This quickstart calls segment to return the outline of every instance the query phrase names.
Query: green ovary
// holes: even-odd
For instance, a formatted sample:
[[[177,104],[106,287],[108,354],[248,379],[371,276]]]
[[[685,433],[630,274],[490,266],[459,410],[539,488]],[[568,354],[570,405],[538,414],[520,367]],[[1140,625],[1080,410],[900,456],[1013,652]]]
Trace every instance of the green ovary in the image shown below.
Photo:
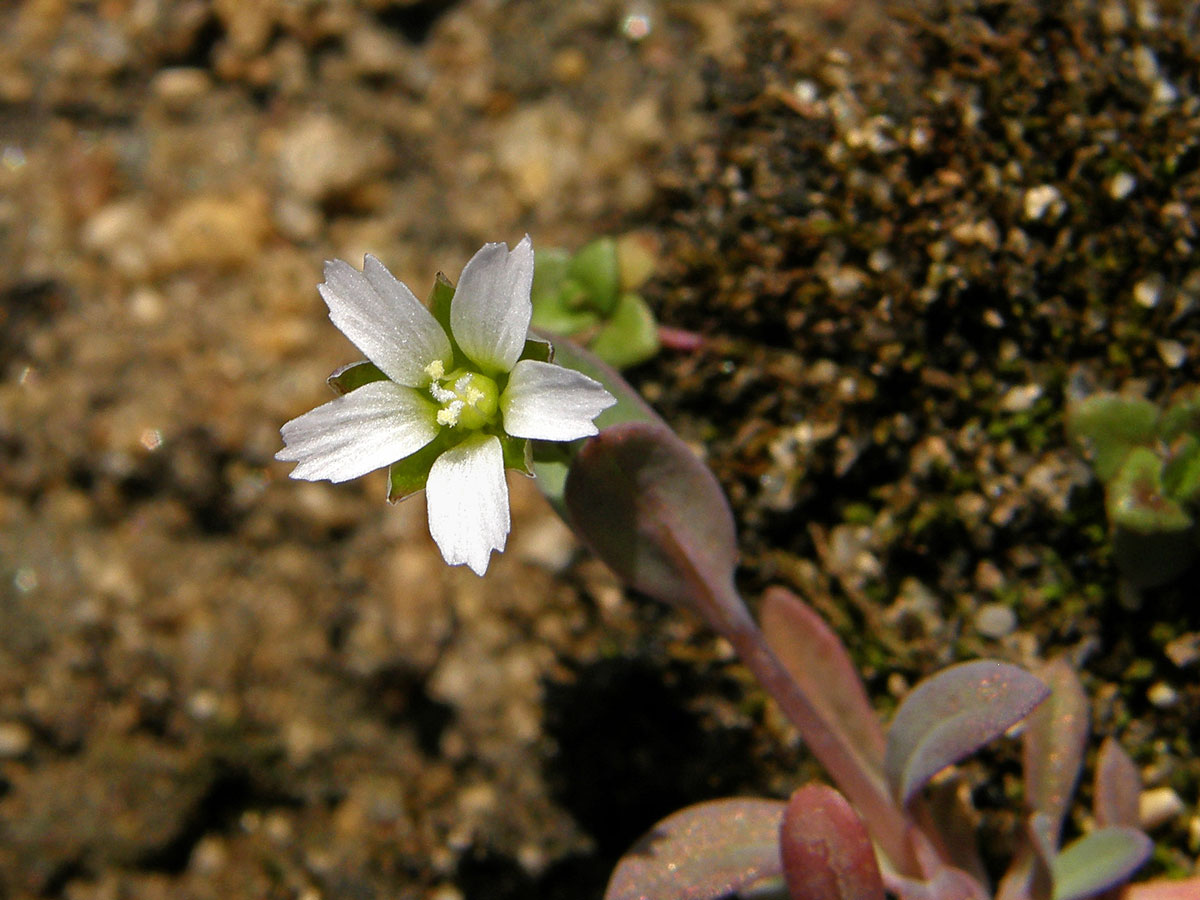
[[[494,421],[499,409],[499,390],[494,380],[481,374],[464,369],[459,369],[444,376],[441,361],[436,361],[426,370],[431,377],[429,391],[440,407],[437,416],[438,423],[443,426],[477,430]]]

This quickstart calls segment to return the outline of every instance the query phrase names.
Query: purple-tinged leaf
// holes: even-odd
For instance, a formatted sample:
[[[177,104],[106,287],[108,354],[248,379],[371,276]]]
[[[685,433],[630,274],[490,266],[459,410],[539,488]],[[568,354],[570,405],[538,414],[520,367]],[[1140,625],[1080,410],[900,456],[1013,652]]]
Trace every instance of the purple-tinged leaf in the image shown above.
[[[1069,810],[1082,765],[1089,729],[1088,702],[1075,671],[1065,659],[1058,657],[1040,669],[1037,675],[1051,688],[1050,696],[1028,716],[1023,739],[1023,756],[1026,802],[1031,812],[1039,812],[1051,818],[1053,841],[1056,845],[1062,822]]]
[[[920,682],[902,702],[889,729],[885,754],[885,771],[893,793],[905,805],[939,771],[960,760],[1000,735],[1027,715],[1049,694],[1049,688],[1028,672],[1007,663],[984,660],[964,663],[952,666]]]
[[[980,883],[965,872],[951,867],[942,867],[929,880],[895,879],[893,883],[888,883],[888,889],[897,896],[898,900],[988,900],[987,892]]]
[[[1097,823],[1100,827],[1111,826],[1139,827],[1139,799],[1142,787],[1140,774],[1134,762],[1117,741],[1108,736],[1103,743],[1098,755],[1094,784],[1094,812]]]
[[[996,892],[996,900],[1051,900],[1053,893],[1053,879],[1051,867],[1057,850],[1059,823],[1048,814],[1036,812],[1027,817],[1024,839],[1015,854],[1010,866],[1002,878]]]
[[[1157,880],[1125,887],[1120,894],[1120,900],[1196,900],[1200,895],[1200,875],[1184,879],[1171,881],[1165,880]]]
[[[860,765],[881,774],[883,768],[885,737],[877,716],[869,701],[860,676],[839,637],[811,607],[784,588],[771,587],[764,594],[760,615],[761,627],[768,644],[796,682],[823,714],[828,725],[840,731],[845,743],[859,758]]]
[[[564,495],[573,528],[622,579],[637,589],[667,603],[696,606],[706,597],[730,595],[737,554],[735,529],[730,509],[714,476],[685,443],[666,427],[643,422],[629,422],[607,428],[584,444],[569,471]]]
[[[622,422],[641,421],[668,427],[629,383],[612,367],[591,353],[565,338],[560,340],[555,338],[553,348],[553,362],[580,372],[600,382],[618,402],[601,412],[594,422],[600,431]],[[548,442],[535,442],[533,467],[536,475],[535,483],[564,520],[569,520],[563,495],[567,474],[578,448],[583,441],[567,444]],[[547,342],[539,331],[525,345],[528,354],[532,340]]]
[[[1134,828],[1114,827],[1098,829],[1073,842],[1054,858],[1052,866],[1054,885],[1053,900],[1083,900],[1125,882],[1150,856],[1154,845],[1145,834]]]
[[[724,799],[697,804],[675,813],[660,822],[620,859],[606,890],[603,900],[714,900],[781,878],[780,829],[785,803],[778,801],[751,799]]]
[[[810,784],[795,791],[786,805],[780,830],[780,847],[785,879],[791,900],[884,900],[884,888],[873,846],[865,826],[848,802],[834,789],[824,785]]]

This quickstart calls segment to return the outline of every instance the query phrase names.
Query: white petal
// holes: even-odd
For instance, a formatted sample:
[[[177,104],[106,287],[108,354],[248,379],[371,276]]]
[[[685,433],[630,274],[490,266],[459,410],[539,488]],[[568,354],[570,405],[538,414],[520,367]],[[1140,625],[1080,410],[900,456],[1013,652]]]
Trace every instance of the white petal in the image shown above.
[[[503,550],[510,527],[508,496],[501,443],[496,436],[476,434],[442,453],[434,463],[428,477],[426,491],[430,532],[448,565],[466,564],[481,577],[487,568],[492,550]]]
[[[530,296],[534,267],[534,255],[528,234],[510,253],[505,243],[486,243],[464,267],[451,304],[450,321],[451,330],[459,346],[467,356],[489,374],[509,371],[520,357],[528,332],[532,309]]]
[[[437,358],[447,363],[451,357],[451,346],[443,329],[407,286],[395,279],[375,257],[366,255],[363,273],[341,260],[327,262],[325,266],[325,282],[317,288],[329,308],[331,320],[360,350],[392,380],[403,385],[417,387],[427,383],[426,367]]]
[[[286,446],[275,455],[278,460],[300,462],[291,473],[292,479],[346,481],[405,458],[428,444],[440,431],[436,421],[436,407],[416,390],[386,381],[368,383],[289,422],[280,430]]]
[[[521,360],[513,369],[507,386],[500,399],[504,430],[515,437],[557,441],[569,441],[598,433],[593,421],[600,412],[616,403],[615,398],[598,382],[572,369],[533,360]]]

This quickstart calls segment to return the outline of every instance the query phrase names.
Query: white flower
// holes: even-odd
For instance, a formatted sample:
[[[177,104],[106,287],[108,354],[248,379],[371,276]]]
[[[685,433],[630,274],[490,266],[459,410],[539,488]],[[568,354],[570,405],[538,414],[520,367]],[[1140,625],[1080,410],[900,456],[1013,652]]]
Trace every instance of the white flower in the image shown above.
[[[427,308],[374,257],[367,255],[362,273],[342,260],[328,262],[319,292],[329,308],[331,320],[376,366],[366,383],[282,426],[285,447],[275,458],[298,463],[291,478],[342,482],[411,457],[420,476],[425,476],[425,458],[412,456],[428,447],[436,451],[425,482],[430,532],[448,564],[465,564],[482,576],[494,550],[503,550],[510,526],[504,443],[519,439],[570,441],[597,433],[593,418],[617,401],[597,382],[573,370],[523,356],[529,331],[534,255],[528,235],[510,251],[505,243],[486,243],[465,266],[449,307],[449,334]]]

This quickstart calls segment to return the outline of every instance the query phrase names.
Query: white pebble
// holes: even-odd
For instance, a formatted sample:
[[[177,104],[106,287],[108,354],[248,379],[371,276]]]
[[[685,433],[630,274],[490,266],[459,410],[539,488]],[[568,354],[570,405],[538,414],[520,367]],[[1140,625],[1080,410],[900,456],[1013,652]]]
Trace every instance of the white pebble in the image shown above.
[[[1133,297],[1136,303],[1144,308],[1151,309],[1157,306],[1161,298],[1163,287],[1163,278],[1156,274],[1147,277],[1138,282],[1133,289]]]
[[[1108,189],[1109,195],[1115,200],[1122,200],[1128,197],[1136,187],[1137,181],[1135,177],[1127,172],[1119,172],[1109,180]]]
[[[986,603],[977,610],[974,617],[974,624],[977,631],[984,637],[995,640],[1005,637],[1012,633],[1017,627],[1017,618],[1015,612],[1008,606],[997,603]]]
[[[1054,185],[1043,184],[1027,190],[1024,196],[1024,214],[1026,219],[1032,221],[1038,221],[1049,215],[1049,220],[1053,221],[1061,214],[1065,206],[1062,199],[1061,193]]]
[[[1143,829],[1153,829],[1170,821],[1184,811],[1185,807],[1183,801],[1171,787],[1161,787],[1143,791],[1139,797],[1139,823]]]

